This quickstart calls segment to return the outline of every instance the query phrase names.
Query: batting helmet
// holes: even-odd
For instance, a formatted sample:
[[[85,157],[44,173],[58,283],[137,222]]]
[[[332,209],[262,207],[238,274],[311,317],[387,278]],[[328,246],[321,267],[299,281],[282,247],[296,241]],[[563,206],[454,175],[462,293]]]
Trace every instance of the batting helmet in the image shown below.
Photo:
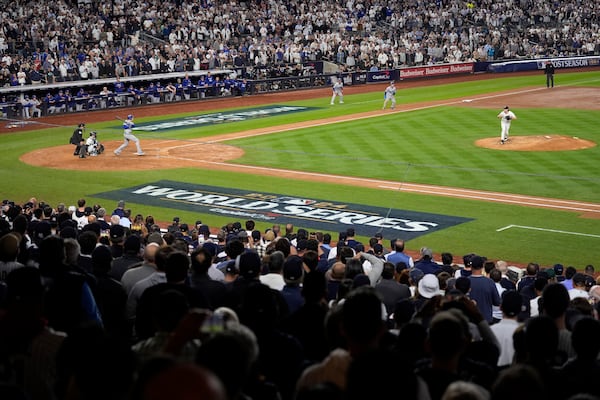
[[[97,132],[93,131],[91,131],[90,134],[90,136],[96,136],[97,134]]]
[[[132,120],[133,119],[133,115],[131,114],[130,113],[127,117],[128,120]]]

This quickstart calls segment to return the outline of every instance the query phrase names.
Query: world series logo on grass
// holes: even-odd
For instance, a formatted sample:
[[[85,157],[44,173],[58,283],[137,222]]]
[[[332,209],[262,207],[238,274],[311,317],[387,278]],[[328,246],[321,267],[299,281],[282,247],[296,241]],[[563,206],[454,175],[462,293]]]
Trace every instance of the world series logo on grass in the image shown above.
[[[298,197],[269,193],[162,180],[130,188],[96,194],[94,196],[115,200],[120,200],[199,213],[230,216],[234,220],[243,220],[250,219],[276,224],[292,223],[299,227],[330,232],[344,231],[349,227],[353,227],[359,236],[373,236],[377,233],[381,233],[388,238],[400,237],[409,240],[428,233],[458,225],[473,220],[468,218],[378,207],[310,198]]]

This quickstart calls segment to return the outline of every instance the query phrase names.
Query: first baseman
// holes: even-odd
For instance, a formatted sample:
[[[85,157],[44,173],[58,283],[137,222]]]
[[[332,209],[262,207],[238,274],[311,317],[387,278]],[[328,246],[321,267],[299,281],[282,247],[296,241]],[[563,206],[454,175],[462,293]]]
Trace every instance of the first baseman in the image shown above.
[[[129,144],[129,141],[133,141],[136,145],[137,149],[136,155],[140,155],[141,156],[145,154],[142,150],[138,138],[132,134],[132,128],[136,126],[133,121],[133,115],[128,115],[126,120],[123,121],[124,137],[124,143],[115,150],[114,154],[118,156],[124,148],[125,149]]]
[[[396,97],[395,99],[396,92],[396,88],[394,82],[395,81],[391,81],[388,87],[386,87],[384,94],[384,101],[382,109],[385,109],[387,105],[388,101],[391,101],[391,109],[394,109],[396,104]]]
[[[343,98],[343,83],[341,79],[336,79],[338,80],[334,83],[332,88],[333,92],[331,100],[330,105],[334,105],[334,100],[337,95],[339,98],[339,103],[342,104],[344,103]]]
[[[505,106],[504,108],[497,116],[501,121],[501,144],[504,144],[509,138],[509,133],[511,122],[512,120],[517,119],[516,115],[511,111],[510,112],[509,106]]]

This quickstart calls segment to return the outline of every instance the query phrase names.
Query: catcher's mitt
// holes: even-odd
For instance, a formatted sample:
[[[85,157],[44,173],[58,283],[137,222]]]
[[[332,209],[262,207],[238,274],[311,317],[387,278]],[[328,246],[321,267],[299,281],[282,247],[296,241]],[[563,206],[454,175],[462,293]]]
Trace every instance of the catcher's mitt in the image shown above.
[[[509,115],[505,116],[505,119],[508,121],[512,120],[511,119],[511,117],[512,116]]]

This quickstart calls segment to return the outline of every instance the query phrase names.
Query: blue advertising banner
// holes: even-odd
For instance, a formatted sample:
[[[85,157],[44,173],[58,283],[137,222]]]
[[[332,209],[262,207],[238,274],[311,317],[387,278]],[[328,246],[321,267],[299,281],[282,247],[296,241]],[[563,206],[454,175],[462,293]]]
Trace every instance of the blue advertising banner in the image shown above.
[[[201,185],[189,183],[162,180],[138,186],[96,194],[92,196],[115,200],[121,200],[160,207],[164,207],[198,213],[219,215],[231,218],[232,222],[250,219],[275,224],[293,223],[295,226],[328,232],[341,232],[352,226],[358,235],[372,237],[376,233],[380,233],[389,238],[401,238],[408,240],[433,232],[473,220],[468,218],[378,207],[312,198],[304,198],[279,194]]]
[[[556,69],[575,68],[598,67],[600,64],[600,56],[587,56],[585,57],[555,58],[550,58],[531,60],[507,61],[505,62],[493,63],[489,65],[489,71],[502,73],[523,71],[540,70],[544,69],[546,62],[550,61]]]
[[[367,82],[371,83],[374,82],[383,82],[390,81],[394,80],[395,81],[399,80],[400,76],[400,71],[396,69],[394,70],[385,70],[373,72],[367,72]]]

